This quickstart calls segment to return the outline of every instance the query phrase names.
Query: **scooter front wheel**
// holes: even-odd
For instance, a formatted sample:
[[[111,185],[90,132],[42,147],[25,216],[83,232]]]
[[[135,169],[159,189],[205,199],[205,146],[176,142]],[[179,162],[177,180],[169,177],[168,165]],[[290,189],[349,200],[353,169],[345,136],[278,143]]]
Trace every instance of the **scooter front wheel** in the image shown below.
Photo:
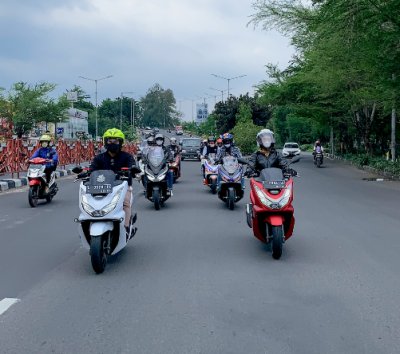
[[[212,194],[216,194],[217,190],[217,182],[216,180],[212,180],[210,187],[211,189]]]
[[[273,237],[272,242],[272,258],[279,260],[282,254],[283,242],[283,227],[281,226],[272,226],[272,233]]]
[[[228,190],[227,201],[227,205],[230,210],[234,210],[235,206],[235,200],[236,198],[235,193],[235,189],[231,187]]]
[[[153,189],[153,199],[155,210],[159,210],[161,205],[160,198],[160,190],[158,188],[154,188],[156,189]]]
[[[107,261],[107,255],[105,252],[105,245],[106,239],[105,241],[104,235],[100,236],[97,236],[91,237],[90,251],[91,259],[91,263],[94,271],[98,274],[103,273],[106,267]]]
[[[37,186],[33,186],[29,188],[28,200],[31,207],[33,207],[33,208],[37,206],[38,202],[39,187]]]

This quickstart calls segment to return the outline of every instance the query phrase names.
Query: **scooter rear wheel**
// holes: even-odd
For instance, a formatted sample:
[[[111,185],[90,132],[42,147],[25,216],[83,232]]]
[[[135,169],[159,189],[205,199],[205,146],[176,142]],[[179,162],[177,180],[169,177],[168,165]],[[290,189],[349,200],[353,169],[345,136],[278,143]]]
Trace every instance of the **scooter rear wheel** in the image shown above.
[[[279,260],[282,254],[283,242],[283,227],[281,226],[272,226],[272,233],[273,237],[272,242],[272,258]]]
[[[106,267],[107,261],[107,254],[106,254],[104,249],[104,245],[106,241],[104,237],[104,235],[100,236],[97,236],[91,237],[90,251],[92,268],[98,274],[103,273]]]

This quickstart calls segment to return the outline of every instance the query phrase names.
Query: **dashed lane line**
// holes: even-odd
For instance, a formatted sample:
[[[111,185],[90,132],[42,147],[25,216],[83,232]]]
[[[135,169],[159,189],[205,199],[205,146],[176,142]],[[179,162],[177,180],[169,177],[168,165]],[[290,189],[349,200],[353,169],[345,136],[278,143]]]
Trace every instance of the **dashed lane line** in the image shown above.
[[[4,298],[4,299],[0,301],[0,315],[1,315],[7,311],[10,307],[16,303],[20,302],[20,299],[14,298]]]

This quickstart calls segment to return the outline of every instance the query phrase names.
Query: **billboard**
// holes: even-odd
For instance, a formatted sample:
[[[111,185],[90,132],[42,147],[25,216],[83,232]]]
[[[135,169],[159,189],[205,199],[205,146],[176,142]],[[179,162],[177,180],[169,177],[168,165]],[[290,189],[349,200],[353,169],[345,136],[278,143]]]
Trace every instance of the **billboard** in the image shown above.
[[[200,104],[196,104],[196,124],[200,124],[206,121],[206,120],[208,116],[208,104],[206,103],[202,103]]]

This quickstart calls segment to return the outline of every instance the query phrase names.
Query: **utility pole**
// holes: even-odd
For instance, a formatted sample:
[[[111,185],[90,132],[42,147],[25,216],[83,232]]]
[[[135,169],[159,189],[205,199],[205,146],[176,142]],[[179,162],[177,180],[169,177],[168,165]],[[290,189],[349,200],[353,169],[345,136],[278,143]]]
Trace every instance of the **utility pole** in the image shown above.
[[[391,151],[392,161],[395,162],[396,160],[396,100],[395,91],[393,90],[394,91],[393,98],[393,104],[391,118]],[[395,74],[392,74],[393,85],[394,84],[396,78]]]

